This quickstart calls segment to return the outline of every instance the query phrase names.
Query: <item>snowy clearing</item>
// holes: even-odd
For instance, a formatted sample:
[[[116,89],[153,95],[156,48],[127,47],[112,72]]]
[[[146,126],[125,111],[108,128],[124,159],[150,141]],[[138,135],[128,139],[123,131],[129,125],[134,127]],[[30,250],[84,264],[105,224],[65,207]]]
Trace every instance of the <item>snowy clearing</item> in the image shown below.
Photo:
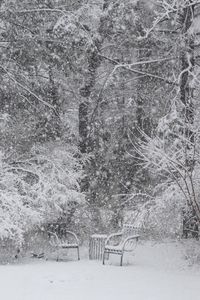
[[[57,261],[34,260],[14,265],[5,265],[0,267],[1,295],[1,299],[6,300],[84,300],[98,300],[102,299],[115,300],[122,299],[129,300],[182,300],[197,299],[200,294],[199,271],[187,268],[186,263],[181,257],[181,248],[174,244],[161,244],[155,245],[146,244],[138,246],[137,250],[134,256],[126,257],[124,267],[118,267],[118,257],[112,258],[111,262],[104,266],[100,261],[89,261],[85,259],[80,261]]]

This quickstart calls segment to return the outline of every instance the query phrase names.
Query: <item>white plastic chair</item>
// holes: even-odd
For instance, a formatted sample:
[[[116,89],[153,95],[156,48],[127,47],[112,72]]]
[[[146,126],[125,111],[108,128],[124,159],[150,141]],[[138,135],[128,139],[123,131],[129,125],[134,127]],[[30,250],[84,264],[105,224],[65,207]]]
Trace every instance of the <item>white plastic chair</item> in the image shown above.
[[[58,236],[55,232],[48,232],[50,236],[50,245],[59,250],[60,249],[74,249],[78,252],[77,253],[78,260],[80,260],[79,243],[79,241],[75,233],[70,231],[65,230],[65,235],[60,238]],[[59,259],[59,253],[57,256],[57,262]]]
[[[122,266],[123,262],[123,256],[125,252],[131,252],[135,250],[138,241],[140,236],[138,233],[139,229],[130,224],[124,224],[122,231],[117,233],[114,233],[108,236],[106,240],[103,255],[103,264],[105,264],[105,255],[106,257],[106,254],[109,259],[109,254],[113,254],[120,255],[121,257],[120,262],[120,266]],[[117,244],[112,242],[116,240],[117,238]]]

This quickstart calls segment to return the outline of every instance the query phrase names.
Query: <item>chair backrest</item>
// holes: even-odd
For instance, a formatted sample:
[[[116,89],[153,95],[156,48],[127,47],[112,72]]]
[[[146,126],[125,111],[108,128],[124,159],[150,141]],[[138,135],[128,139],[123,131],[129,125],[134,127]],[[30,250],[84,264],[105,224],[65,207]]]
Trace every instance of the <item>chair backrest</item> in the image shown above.
[[[139,234],[140,229],[136,227],[132,224],[124,224],[122,230],[122,242],[127,238],[131,236]],[[135,249],[136,245],[136,239],[128,241],[126,244],[125,251],[133,251]]]
[[[133,235],[139,234],[139,228],[134,226],[133,224],[124,224],[122,230],[123,239],[124,238],[126,238]]]
[[[66,223],[53,223],[49,225],[49,231],[48,229],[49,237],[51,240],[52,244],[75,244],[76,242],[76,238],[73,236],[76,234],[69,234],[69,230],[68,232],[67,227]]]

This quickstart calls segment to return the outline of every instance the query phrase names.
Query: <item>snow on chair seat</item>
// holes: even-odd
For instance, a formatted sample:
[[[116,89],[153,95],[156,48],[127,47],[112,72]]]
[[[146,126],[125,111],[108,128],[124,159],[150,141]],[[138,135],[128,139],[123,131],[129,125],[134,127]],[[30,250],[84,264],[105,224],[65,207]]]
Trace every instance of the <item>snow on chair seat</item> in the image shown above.
[[[136,233],[138,232],[138,228],[135,228],[133,225],[129,224],[124,224],[122,231],[123,232],[116,233],[109,235],[107,239],[106,239],[103,256],[103,264],[105,264],[105,255],[107,254],[109,258],[109,254],[116,254],[121,256],[120,265],[122,267],[124,251],[125,252],[133,252],[137,244],[140,235]],[[119,242],[116,244],[111,244],[112,242],[115,238],[120,238]]]
[[[76,244],[66,244],[62,243],[64,244],[60,244],[60,247],[65,248],[76,248],[79,246]]]

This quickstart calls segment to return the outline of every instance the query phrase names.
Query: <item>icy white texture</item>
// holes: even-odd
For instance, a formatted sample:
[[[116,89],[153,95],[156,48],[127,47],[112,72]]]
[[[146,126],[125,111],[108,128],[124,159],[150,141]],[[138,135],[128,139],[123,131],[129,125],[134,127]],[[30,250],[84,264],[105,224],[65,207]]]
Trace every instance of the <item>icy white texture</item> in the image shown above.
[[[0,276],[1,288],[0,293],[1,299],[8,300],[103,300],[119,300],[123,299],[128,300],[180,300],[199,299],[200,293],[199,274],[197,271],[185,269],[185,261],[181,258],[182,254],[182,246],[176,243],[154,244],[147,243],[139,246],[134,256],[125,257],[124,266],[120,267],[118,263],[119,256],[111,257],[112,264],[107,262],[104,267],[100,261],[87,261],[89,260],[56,262],[57,261],[43,261],[37,260],[25,264],[0,266]]]

